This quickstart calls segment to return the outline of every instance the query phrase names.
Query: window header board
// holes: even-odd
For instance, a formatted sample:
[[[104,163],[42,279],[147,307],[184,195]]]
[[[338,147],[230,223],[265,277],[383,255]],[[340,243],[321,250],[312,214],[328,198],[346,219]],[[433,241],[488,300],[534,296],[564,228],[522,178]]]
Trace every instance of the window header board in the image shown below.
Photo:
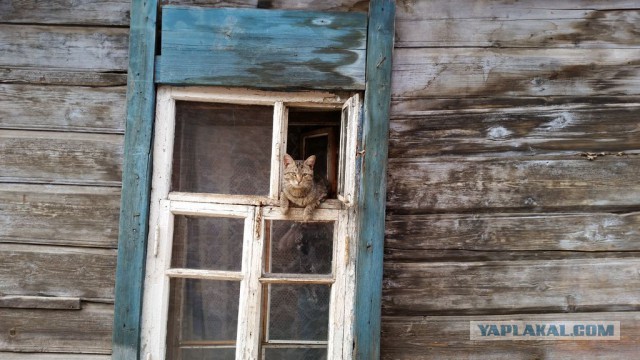
[[[229,86],[275,89],[323,89],[364,90],[365,72],[367,14],[354,12],[312,12],[287,10],[202,8],[179,6],[165,6],[162,13],[161,52],[156,61],[156,82],[161,84]]]

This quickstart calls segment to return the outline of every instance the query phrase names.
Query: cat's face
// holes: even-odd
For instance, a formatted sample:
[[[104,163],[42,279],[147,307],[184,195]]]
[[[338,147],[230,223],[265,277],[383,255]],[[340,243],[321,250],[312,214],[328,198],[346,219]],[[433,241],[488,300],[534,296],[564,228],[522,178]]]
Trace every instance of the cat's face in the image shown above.
[[[297,189],[310,188],[313,186],[314,176],[313,168],[316,160],[315,154],[303,161],[300,160],[296,161],[289,155],[285,154],[283,161],[284,161],[284,169],[283,173],[284,179],[284,186]]]

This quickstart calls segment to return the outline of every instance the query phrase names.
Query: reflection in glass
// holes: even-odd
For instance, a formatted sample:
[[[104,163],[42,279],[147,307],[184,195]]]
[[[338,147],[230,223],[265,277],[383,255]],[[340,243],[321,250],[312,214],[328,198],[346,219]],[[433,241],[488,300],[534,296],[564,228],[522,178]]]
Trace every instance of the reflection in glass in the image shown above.
[[[269,349],[265,349],[265,360],[323,360],[327,359],[327,352],[326,348],[271,348]]]
[[[185,352],[193,352],[193,348],[222,346],[227,347],[234,345],[236,340],[238,320],[238,303],[240,288],[240,282],[173,278],[170,284],[170,292],[169,315],[167,338],[167,359],[182,359]]]
[[[183,268],[216,270],[241,271],[242,250],[244,227],[244,219],[236,218],[208,217],[198,217],[177,215],[174,221],[174,231],[172,261],[172,268]]]
[[[330,293],[330,286],[310,284],[305,285],[271,284],[268,287],[270,297],[269,302],[268,340],[311,340],[326,341],[328,337],[328,328]]]
[[[269,190],[273,119],[273,108],[268,106],[257,106],[184,102],[176,102],[176,120],[172,180],[172,191],[246,195],[268,195]]]
[[[267,272],[278,273],[324,274],[330,274],[333,248],[333,240],[334,222],[303,222],[271,220],[267,224],[270,252],[270,258],[267,262]]]

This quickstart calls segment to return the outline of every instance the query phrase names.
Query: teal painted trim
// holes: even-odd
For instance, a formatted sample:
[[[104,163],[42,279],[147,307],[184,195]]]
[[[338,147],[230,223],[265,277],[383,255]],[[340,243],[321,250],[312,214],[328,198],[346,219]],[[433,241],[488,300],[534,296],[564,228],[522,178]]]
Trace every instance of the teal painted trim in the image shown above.
[[[364,90],[366,45],[367,17],[365,13],[345,12],[322,12],[254,9],[218,9],[177,6],[167,6],[163,8],[161,54],[157,60],[156,81],[161,84],[232,86],[283,89],[296,88]]]
[[[121,205],[115,291],[115,302],[113,336],[113,360],[126,360],[139,359],[141,315],[149,211],[151,168],[151,148],[155,105],[154,62],[156,43],[156,19],[158,7],[157,0],[133,0],[131,6],[131,16],[127,100],[127,117],[126,122]]]
[[[371,0],[369,14],[365,98],[364,102],[363,147],[366,150],[362,166],[362,174],[358,204],[360,219],[356,279],[355,334],[355,358],[363,360],[380,359],[381,303],[386,195],[386,172],[390,109],[392,57],[394,37],[395,0]]]

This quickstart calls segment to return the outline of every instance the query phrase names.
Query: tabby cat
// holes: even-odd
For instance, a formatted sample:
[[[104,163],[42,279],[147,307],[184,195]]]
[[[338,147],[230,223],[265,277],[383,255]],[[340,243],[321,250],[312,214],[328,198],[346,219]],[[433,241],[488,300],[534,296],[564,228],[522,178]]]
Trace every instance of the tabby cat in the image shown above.
[[[315,208],[327,197],[328,183],[326,179],[318,179],[314,178],[314,167],[316,159],[315,154],[304,160],[294,160],[289,154],[285,154],[283,161],[284,167],[282,185],[282,191],[280,199],[283,214],[287,214],[289,209],[290,202],[299,207],[304,207],[303,220],[309,221]]]

